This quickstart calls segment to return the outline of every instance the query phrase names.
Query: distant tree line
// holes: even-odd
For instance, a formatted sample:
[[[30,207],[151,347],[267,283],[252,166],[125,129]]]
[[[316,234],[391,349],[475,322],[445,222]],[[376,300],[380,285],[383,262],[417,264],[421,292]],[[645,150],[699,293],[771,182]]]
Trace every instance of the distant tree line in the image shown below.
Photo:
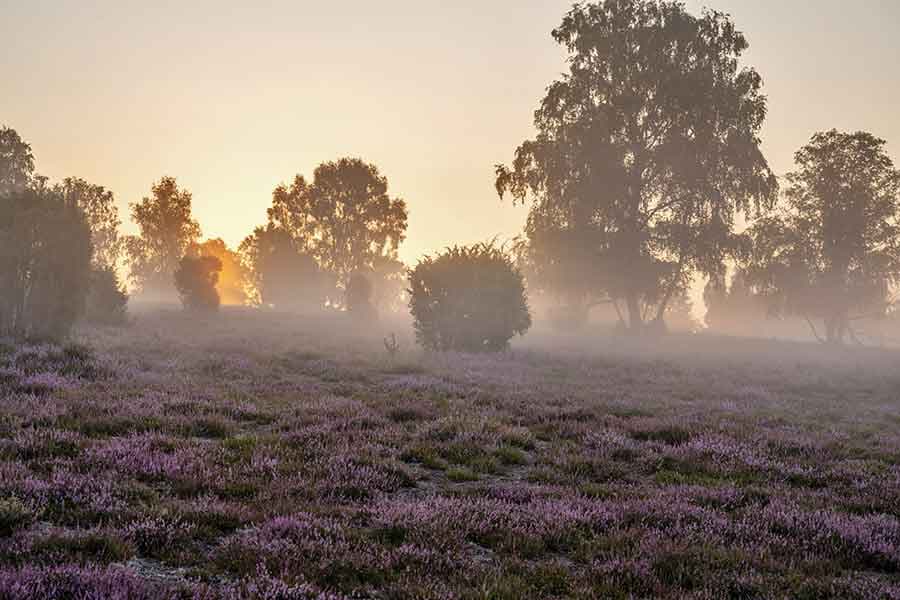
[[[36,174],[32,148],[12,129],[0,126],[0,336],[47,338],[63,337],[80,317],[116,324],[124,320],[127,298],[114,269],[123,248],[118,234],[119,220],[112,193],[99,186],[72,177],[52,186],[45,177]]]
[[[598,305],[613,313],[620,329],[633,335],[660,334],[676,322],[684,329],[697,330],[688,290],[697,278],[705,278],[708,326],[755,318],[800,319],[819,340],[836,345],[856,337],[856,321],[890,316],[900,273],[900,175],[885,150],[885,141],[869,133],[818,132],[795,156],[796,168],[779,182],[762,152],[760,136],[767,110],[761,76],[741,61],[749,44],[728,15],[710,9],[691,15],[681,2],[666,0],[609,0],[575,5],[551,34],[568,52],[568,71],[550,85],[534,116],[536,136],[517,147],[511,165],[496,165],[496,192],[530,206],[525,232],[511,245],[484,244],[446,249],[408,269],[397,256],[409,222],[406,201],[390,195],[387,178],[375,166],[355,157],[320,164],[308,180],[301,174],[274,189],[266,220],[232,250],[220,239],[201,240],[201,227],[192,214],[192,195],[172,177],[162,177],[142,200],[129,206],[138,234],[122,237],[113,192],[74,177],[52,185],[36,174],[31,148],[11,128],[0,131],[0,335],[63,335],[78,318],[123,322],[127,298],[117,276],[126,267],[133,294],[149,300],[178,296],[189,311],[214,312],[222,303],[250,305],[284,311],[339,310],[366,321],[408,304],[419,343],[435,350],[499,350],[531,327],[530,297],[550,299],[550,320],[559,327],[581,328]]]
[[[569,51],[569,72],[551,85],[535,116],[536,138],[520,145],[511,166],[497,166],[496,191],[531,205],[526,230],[516,249],[531,289],[552,295],[578,322],[592,305],[607,303],[614,307],[622,327],[636,334],[663,330],[673,304],[683,304],[688,287],[698,274],[710,280],[705,297],[714,321],[730,310],[758,305],[768,316],[801,316],[823,342],[840,343],[853,334],[852,321],[864,315],[886,315],[900,272],[900,176],[884,149],[885,142],[867,133],[819,132],[796,156],[797,167],[781,189],[761,150],[759,136],[767,110],[760,75],[739,61],[749,44],[726,14],[710,10],[691,16],[680,1],[610,0],[574,6],[552,36]],[[748,231],[735,231],[738,214],[752,223]],[[729,264],[737,270],[730,295],[726,281]]]

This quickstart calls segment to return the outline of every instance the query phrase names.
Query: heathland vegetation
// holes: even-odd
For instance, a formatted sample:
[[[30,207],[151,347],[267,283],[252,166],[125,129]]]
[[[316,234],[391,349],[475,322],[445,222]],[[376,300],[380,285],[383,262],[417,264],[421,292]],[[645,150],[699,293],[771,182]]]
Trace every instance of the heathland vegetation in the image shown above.
[[[550,84],[534,115],[535,137],[514,148],[511,164],[494,166],[498,196],[529,206],[526,227],[517,239],[446,248],[406,266],[399,259],[411,207],[391,191],[386,174],[361,158],[337,158],[274,188],[266,217],[236,248],[204,233],[192,210],[192,193],[165,175],[129,211],[138,233],[123,236],[114,192],[74,176],[54,183],[39,174],[31,146],[9,127],[0,127],[0,598],[900,598],[900,422],[898,415],[900,314],[894,301],[900,278],[900,176],[881,138],[866,132],[821,131],[796,153],[794,170],[776,178],[760,146],[767,105],[762,76],[742,61],[749,42],[729,16],[709,9],[697,15],[670,0],[603,0],[574,6],[551,35],[568,53],[567,72]],[[698,281],[704,284],[705,317],[692,301]]]

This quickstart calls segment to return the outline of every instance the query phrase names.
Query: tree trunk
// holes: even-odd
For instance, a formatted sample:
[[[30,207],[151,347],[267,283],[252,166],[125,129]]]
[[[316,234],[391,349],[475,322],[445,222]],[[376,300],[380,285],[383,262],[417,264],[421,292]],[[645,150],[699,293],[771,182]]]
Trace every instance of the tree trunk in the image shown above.
[[[831,345],[842,345],[848,330],[848,321],[845,315],[834,315],[825,319],[826,331],[826,342]]]
[[[643,317],[637,294],[629,292],[626,297],[626,303],[629,319],[629,330],[633,333],[640,333],[643,328]]]

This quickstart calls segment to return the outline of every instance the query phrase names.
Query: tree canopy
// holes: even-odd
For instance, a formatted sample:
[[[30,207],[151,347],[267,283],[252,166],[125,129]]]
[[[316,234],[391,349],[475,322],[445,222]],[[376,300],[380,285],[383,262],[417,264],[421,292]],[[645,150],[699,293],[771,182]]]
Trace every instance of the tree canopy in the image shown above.
[[[39,184],[7,194],[0,203],[0,336],[58,338],[65,336],[74,322],[83,312],[91,274],[91,250],[90,231],[81,210],[66,203],[56,190]]]
[[[273,193],[273,202],[268,214],[270,224],[289,233],[294,240],[315,257],[321,268],[335,274],[340,284],[345,286],[351,274],[357,271],[375,268],[378,258],[396,258],[397,248],[404,238],[407,225],[407,210],[405,202],[388,194],[388,182],[375,166],[358,159],[344,158],[337,161],[324,163],[317,167],[311,183],[298,174],[290,185],[279,186]]]
[[[285,229],[270,223],[265,227],[257,227],[252,234],[243,240],[239,248],[243,263],[249,271],[257,302],[262,305],[273,306],[281,310],[306,309],[324,306],[327,298],[334,289],[334,279],[320,269],[315,258]]]
[[[798,314],[810,320],[824,320],[824,340],[839,344],[851,333],[851,320],[857,316],[886,313],[890,286],[900,280],[900,174],[885,151],[885,141],[865,132],[844,133],[833,130],[817,134],[795,156],[796,170],[786,176],[787,185],[782,206],[758,220],[748,232],[754,244],[743,268],[754,290],[770,299],[772,309],[778,312]]]
[[[221,238],[207,240],[201,243],[195,243],[190,245],[187,251],[188,256],[201,257],[214,257],[220,261],[220,269],[216,285],[216,289],[223,305],[243,305],[248,303],[248,290],[251,286],[249,270],[245,267],[239,254],[229,248]]]
[[[30,145],[23,141],[16,131],[7,127],[0,127],[0,196],[11,193],[20,192],[30,183],[35,171],[34,159]]]
[[[687,287],[693,272],[716,273],[734,245],[734,214],[769,205],[774,199],[777,182],[760,150],[758,134],[767,110],[760,77],[753,69],[742,67],[739,59],[749,45],[726,14],[705,10],[699,17],[689,14],[679,1],[610,0],[574,6],[552,36],[569,51],[569,72],[552,84],[534,118],[538,136],[520,145],[511,167],[498,165],[496,187],[501,196],[509,193],[516,202],[531,199],[535,225],[564,232],[571,245],[590,238],[593,262],[601,271],[595,284],[615,300],[624,300],[631,328],[641,329],[646,318],[662,318],[669,302]]]
[[[67,204],[77,207],[84,212],[88,224],[90,228],[93,251],[92,263],[96,269],[115,269],[122,254],[124,241],[119,235],[120,220],[113,193],[102,186],[89,183],[81,178],[71,177],[66,179],[55,188]]]
[[[179,261],[173,276],[175,286],[185,308],[192,311],[207,312],[218,310],[221,301],[216,287],[222,267],[221,261],[213,256],[194,256],[186,255]]]
[[[192,197],[189,191],[179,188],[174,177],[163,177],[159,182],[153,185],[150,196],[143,198],[141,202],[131,204],[131,217],[141,230],[139,236],[130,236],[126,241],[126,251],[130,265],[132,282],[143,292],[167,292],[172,290],[173,275],[180,259],[184,256],[190,244],[197,241],[201,234],[200,225],[193,219],[191,209]]]

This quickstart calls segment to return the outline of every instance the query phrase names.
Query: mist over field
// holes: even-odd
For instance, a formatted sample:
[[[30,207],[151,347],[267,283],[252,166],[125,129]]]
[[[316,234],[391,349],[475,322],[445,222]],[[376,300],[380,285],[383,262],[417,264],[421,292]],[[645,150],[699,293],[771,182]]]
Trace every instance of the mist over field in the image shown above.
[[[501,0],[479,7],[292,3],[229,11],[203,1],[135,7],[95,0],[78,5],[38,3],[0,8],[0,37],[21,50],[0,59],[15,88],[0,106],[0,127],[0,600],[591,599],[900,599],[900,178],[889,137],[900,135],[896,111],[879,100],[891,96],[900,46],[892,33],[900,11],[882,2],[860,9],[833,2],[710,7],[670,0],[597,0],[559,7]],[[796,49],[802,45],[831,71],[809,74]],[[85,63],[109,80],[91,87]],[[76,70],[82,85],[62,90]],[[854,51],[837,57],[838,38]]]

